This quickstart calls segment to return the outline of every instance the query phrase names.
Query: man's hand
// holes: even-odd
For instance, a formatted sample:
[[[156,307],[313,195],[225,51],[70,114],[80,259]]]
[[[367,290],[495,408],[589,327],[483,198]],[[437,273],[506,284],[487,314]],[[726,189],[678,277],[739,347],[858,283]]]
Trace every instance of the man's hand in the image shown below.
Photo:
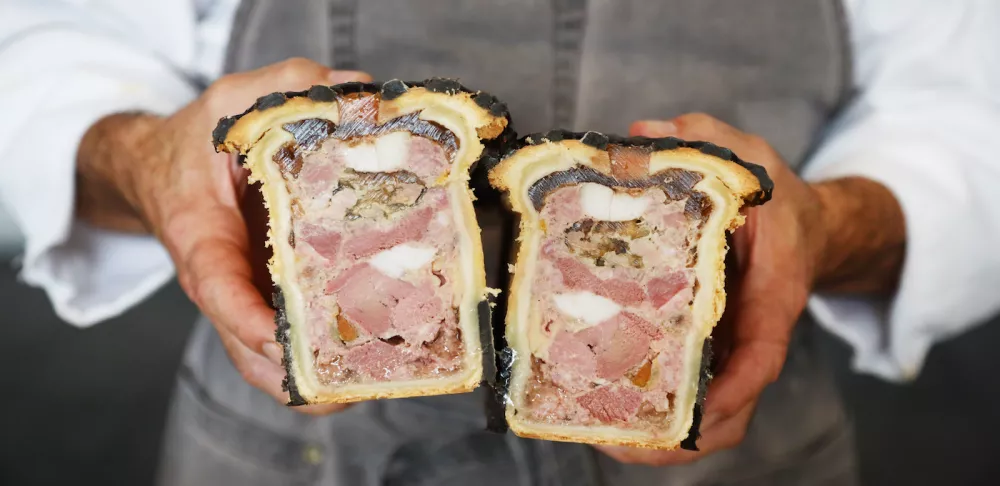
[[[731,448],[742,442],[759,396],[766,386],[777,379],[783,366],[792,330],[814,287],[836,291],[891,292],[902,264],[905,235],[902,212],[892,194],[878,183],[861,178],[840,179],[811,186],[797,177],[762,138],[742,132],[705,114],[688,114],[669,121],[642,121],[632,124],[630,134],[654,137],[672,136],[691,141],[708,141],[730,149],[742,159],[764,166],[776,185],[771,202],[748,210],[746,224],[734,233],[732,250],[737,266],[729,272],[727,308],[713,336],[719,364],[707,394],[698,451],[662,451],[602,446],[598,448],[621,462],[660,465],[687,463],[719,450]]]
[[[289,396],[282,389],[281,347],[275,342],[274,313],[254,283],[254,272],[263,267],[263,261],[252,261],[257,249],[250,246],[248,227],[240,206],[247,185],[246,175],[229,154],[217,154],[211,145],[211,133],[220,118],[242,112],[258,97],[276,91],[306,90],[309,86],[372,80],[366,73],[335,71],[305,59],[292,59],[254,71],[224,76],[207,89],[203,95],[170,117],[125,114],[109,116],[95,124],[85,136],[78,152],[77,216],[95,225],[124,231],[150,231],[162,241],[172,256],[182,288],[216,327],[234,365],[246,381],[285,404]],[[305,411],[324,414],[344,407],[336,405],[296,408]]]

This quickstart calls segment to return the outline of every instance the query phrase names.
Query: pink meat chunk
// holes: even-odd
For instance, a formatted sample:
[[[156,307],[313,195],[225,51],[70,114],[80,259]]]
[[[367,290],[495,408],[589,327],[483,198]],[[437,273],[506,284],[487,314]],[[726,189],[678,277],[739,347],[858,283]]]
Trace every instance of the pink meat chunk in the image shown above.
[[[621,313],[618,317],[618,328],[611,339],[603,342],[598,350],[598,375],[602,378],[612,381],[622,378],[626,372],[638,366],[644,361],[649,350],[649,343],[660,337],[660,331],[649,322],[633,314],[627,313]]]
[[[433,287],[427,285],[417,286],[411,283],[386,276],[367,264],[360,264],[347,271],[328,285],[327,292],[334,294],[339,302],[342,314],[352,323],[373,336],[381,338],[401,337],[409,344],[420,344],[431,341],[437,334],[442,323],[447,319],[448,309]]]
[[[687,275],[683,272],[678,271],[670,273],[666,278],[654,278],[649,281],[647,285],[647,290],[650,300],[655,308],[660,308],[672,299],[676,295],[689,286]]]
[[[606,423],[624,422],[635,416],[638,411],[642,401],[642,395],[638,390],[628,387],[616,385],[608,385],[577,397],[577,402],[593,416],[601,422]]]
[[[309,199],[319,197],[331,193],[334,187],[337,176],[337,169],[334,165],[328,164],[305,164],[298,177],[301,198]]]
[[[638,283],[622,279],[615,278],[607,280],[603,280],[593,274],[586,264],[581,261],[571,257],[555,259],[555,265],[561,274],[565,287],[572,289],[585,289],[612,300],[622,305],[634,305],[644,301],[645,293]]]
[[[450,166],[450,162],[442,146],[430,140],[420,137],[415,137],[411,139],[409,150],[409,157],[406,164],[411,171],[423,178],[434,178],[446,173]]]
[[[624,311],[613,318],[595,326],[577,332],[563,331],[558,334],[550,346],[548,353],[549,362],[557,367],[552,379],[565,388],[570,389],[583,389],[589,386],[597,377],[611,381],[622,378],[626,372],[642,363],[648,354],[650,341],[660,338],[661,332],[654,325],[638,316]]]
[[[425,234],[432,219],[448,202],[442,194],[436,194],[429,206],[414,210],[407,214],[390,229],[385,231],[369,231],[356,236],[344,242],[343,253],[345,258],[358,259],[370,256],[403,243],[420,239]]]
[[[415,360],[417,356],[400,346],[394,346],[379,340],[375,340],[350,349],[344,356],[344,364],[374,380],[382,380],[394,378],[405,378],[406,371],[403,365]]]
[[[434,339],[442,323],[446,320],[448,311],[442,301],[431,288],[424,286],[413,289],[414,291],[402,298],[390,313],[390,322],[395,333],[411,344],[423,344]]]
[[[336,261],[337,255],[341,244],[342,236],[337,232],[325,229],[320,225],[306,223],[301,225],[297,230],[298,238],[299,242],[307,244],[323,258],[331,262]]]
[[[366,264],[361,264],[346,272],[328,286],[327,290],[335,294],[340,305],[342,314],[354,324],[375,336],[384,336],[390,330],[390,317],[399,302],[417,290],[414,285],[404,281],[388,277]]]

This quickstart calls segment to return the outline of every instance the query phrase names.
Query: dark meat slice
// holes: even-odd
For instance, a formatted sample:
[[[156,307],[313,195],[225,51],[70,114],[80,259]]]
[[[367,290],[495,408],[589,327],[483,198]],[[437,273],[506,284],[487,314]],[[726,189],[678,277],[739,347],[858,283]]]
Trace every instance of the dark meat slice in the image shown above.
[[[352,169],[347,169],[339,182],[340,186],[337,190],[344,188],[352,189],[357,194],[357,202],[345,212],[348,219],[364,218],[369,219],[385,219],[397,212],[413,206],[424,192],[426,188],[420,178],[415,174],[406,170],[392,172],[362,173],[357,172]]]

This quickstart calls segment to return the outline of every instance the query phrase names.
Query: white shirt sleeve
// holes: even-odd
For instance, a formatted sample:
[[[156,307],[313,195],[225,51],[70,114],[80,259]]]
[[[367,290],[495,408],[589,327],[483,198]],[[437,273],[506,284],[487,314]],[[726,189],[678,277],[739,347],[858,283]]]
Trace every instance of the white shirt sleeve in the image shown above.
[[[973,327],[1000,310],[1000,210],[995,195],[1000,188],[1000,160],[994,145],[1000,123],[1000,3],[996,0],[860,0],[849,2],[859,95],[835,124],[803,174],[807,179],[817,180],[847,176],[863,176],[884,184],[901,203],[907,230],[907,249],[898,291],[890,300],[863,296],[813,295],[808,306],[819,323],[854,347],[853,368],[894,382],[915,379],[932,344]]]
[[[127,235],[90,227],[74,219],[75,156],[79,141],[90,125],[107,114],[136,109],[168,115],[191,100],[198,94],[190,78],[215,76],[221,68],[221,48],[199,50],[199,41],[224,39],[229,29],[199,29],[198,20],[213,3],[203,1],[63,0],[6,0],[0,20],[0,104],[4,111],[0,126],[0,198],[25,237],[22,277],[25,282],[45,289],[58,315],[71,324],[84,327],[118,314],[142,300],[172,278],[173,266],[164,248],[152,237]]]

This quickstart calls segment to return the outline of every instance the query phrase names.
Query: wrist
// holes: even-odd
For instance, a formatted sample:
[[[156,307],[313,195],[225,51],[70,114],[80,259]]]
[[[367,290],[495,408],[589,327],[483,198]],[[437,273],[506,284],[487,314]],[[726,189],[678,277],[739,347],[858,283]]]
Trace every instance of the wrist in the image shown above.
[[[77,154],[76,187],[76,212],[78,217],[93,225],[113,230],[143,233],[148,232],[147,220],[143,214],[141,201],[147,177],[144,176],[155,154],[151,152],[149,139],[162,119],[152,115],[136,113],[121,113],[109,115],[99,120],[90,127],[81,141]]]
[[[817,290],[832,292],[867,293],[885,294],[894,291],[900,275],[905,251],[906,234],[904,217],[898,202],[889,190],[880,183],[861,177],[847,177],[808,185],[815,199],[816,211],[810,223],[814,285]]]
[[[812,269],[812,286],[821,287],[831,273],[832,258],[831,253],[834,238],[835,228],[840,225],[840,209],[836,202],[838,189],[828,182],[807,184],[812,198],[811,208],[806,224],[807,230],[807,240],[810,248],[809,252]]]

